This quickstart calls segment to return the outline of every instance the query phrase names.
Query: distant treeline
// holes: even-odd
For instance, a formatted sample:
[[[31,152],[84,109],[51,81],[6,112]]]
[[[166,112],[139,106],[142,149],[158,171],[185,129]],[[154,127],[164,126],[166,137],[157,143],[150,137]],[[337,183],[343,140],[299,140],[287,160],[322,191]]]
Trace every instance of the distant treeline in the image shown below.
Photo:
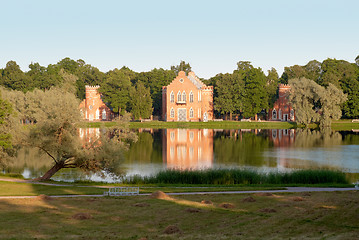
[[[0,85],[10,89],[26,92],[36,89],[46,90],[55,87],[65,88],[72,92],[80,99],[85,99],[85,85],[100,85],[100,91],[104,100],[113,111],[120,114],[131,112],[134,118],[147,118],[152,114],[157,116],[161,115],[161,89],[172,81],[180,70],[191,71],[191,65],[181,60],[179,65],[170,67],[170,69],[156,69],[146,72],[136,72],[126,67],[109,71],[105,73],[81,60],[76,61],[69,58],[65,58],[57,63],[42,67],[39,63],[30,63],[28,72],[23,72],[15,61],[9,61],[4,68],[0,70]],[[217,117],[225,115],[239,114],[245,117],[252,117],[260,112],[264,115],[277,99],[277,88],[279,83],[288,83],[288,79],[305,77],[314,81],[318,84],[325,87],[331,83],[348,95],[348,99],[341,107],[344,118],[359,118],[359,55],[353,64],[343,60],[329,59],[319,62],[314,60],[303,66],[296,65],[285,68],[281,77],[273,67],[266,75],[261,68],[255,68],[248,62],[241,61],[237,63],[237,68],[231,73],[224,74],[220,73],[209,79],[201,79],[208,85],[214,85],[214,106]]]

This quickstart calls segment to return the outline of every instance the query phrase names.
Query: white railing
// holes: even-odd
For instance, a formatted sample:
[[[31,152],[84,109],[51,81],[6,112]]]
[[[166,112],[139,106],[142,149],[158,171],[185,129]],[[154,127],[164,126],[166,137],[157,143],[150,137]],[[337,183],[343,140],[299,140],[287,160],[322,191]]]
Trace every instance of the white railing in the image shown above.
[[[139,193],[139,187],[112,187],[114,188],[109,188],[109,190],[104,192],[104,196],[123,196],[138,195]]]

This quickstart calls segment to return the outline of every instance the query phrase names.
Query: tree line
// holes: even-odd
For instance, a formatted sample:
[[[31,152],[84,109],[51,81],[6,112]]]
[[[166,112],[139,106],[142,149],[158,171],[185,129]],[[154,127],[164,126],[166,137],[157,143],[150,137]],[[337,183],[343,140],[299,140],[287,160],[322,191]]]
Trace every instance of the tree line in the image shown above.
[[[126,112],[130,112],[134,119],[147,118],[151,115],[160,116],[162,111],[162,86],[168,85],[175,77],[180,70],[191,71],[190,64],[182,61],[176,66],[172,66],[168,69],[156,68],[146,72],[137,72],[125,67],[104,72],[80,59],[75,61],[69,58],[65,58],[55,64],[51,64],[46,67],[36,63],[30,63],[28,72],[23,72],[15,61],[9,61],[4,68],[0,70],[0,84],[6,88],[19,91],[25,93],[34,91],[35,89],[48,90],[53,87],[65,88],[80,100],[85,98],[85,85],[101,85],[99,90],[103,97],[104,102],[116,113],[122,115]],[[343,60],[327,59],[322,62],[314,60],[303,66],[296,65],[285,68],[283,73],[280,77],[274,68],[265,73],[259,68],[253,67],[250,62],[244,61],[237,62],[237,68],[231,73],[220,73],[209,79],[201,79],[208,85],[214,86],[214,109],[217,117],[228,116],[232,120],[232,114],[239,114],[245,118],[252,117],[261,112],[265,115],[277,98],[278,83],[288,84],[290,79],[308,79],[325,88],[331,84],[342,91],[348,98],[339,106],[344,118],[359,118],[359,55],[353,64]],[[311,101],[313,109],[322,103]]]

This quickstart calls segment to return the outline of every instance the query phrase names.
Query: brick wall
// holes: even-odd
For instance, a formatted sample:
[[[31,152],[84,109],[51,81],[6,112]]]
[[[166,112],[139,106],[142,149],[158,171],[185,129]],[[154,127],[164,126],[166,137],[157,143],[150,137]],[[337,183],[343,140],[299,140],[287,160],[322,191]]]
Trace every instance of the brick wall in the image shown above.
[[[180,71],[175,79],[167,86],[162,87],[162,119],[166,121],[196,121],[213,120],[213,86],[207,86],[199,80],[195,74],[191,72],[186,76],[185,71]]]
[[[295,121],[295,114],[294,110],[288,100],[288,96],[290,89],[291,89],[289,85],[283,84],[279,84],[279,96],[277,100],[274,104],[273,108],[269,110],[268,116],[268,120],[273,121]]]
[[[107,107],[103,101],[102,102],[101,96],[98,91],[99,86],[88,86],[87,84],[86,89],[86,97],[81,103],[79,107],[81,112],[82,112],[84,120],[93,121],[108,121],[113,119],[114,115],[112,111]]]

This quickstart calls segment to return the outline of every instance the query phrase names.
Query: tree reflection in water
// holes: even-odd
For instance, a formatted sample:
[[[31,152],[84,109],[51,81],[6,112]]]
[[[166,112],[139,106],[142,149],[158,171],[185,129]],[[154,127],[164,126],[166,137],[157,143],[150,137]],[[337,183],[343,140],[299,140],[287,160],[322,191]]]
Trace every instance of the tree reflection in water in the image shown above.
[[[246,167],[280,169],[300,169],[323,168],[336,169],[353,172],[359,172],[359,133],[349,132],[321,131],[302,129],[244,130],[246,129],[229,130],[207,129],[139,129],[138,134],[138,141],[131,144],[126,156],[125,167],[130,175],[135,173],[147,175],[166,168],[189,169],[200,169],[216,167]],[[44,173],[53,162],[45,155],[41,154],[35,149],[24,148],[20,150],[16,158],[2,172],[23,173],[26,168],[27,177],[36,177]],[[81,129],[79,133],[84,142],[98,139],[99,129]],[[69,180],[73,178],[84,179],[84,174],[78,171],[66,171],[59,173],[60,178]]]

